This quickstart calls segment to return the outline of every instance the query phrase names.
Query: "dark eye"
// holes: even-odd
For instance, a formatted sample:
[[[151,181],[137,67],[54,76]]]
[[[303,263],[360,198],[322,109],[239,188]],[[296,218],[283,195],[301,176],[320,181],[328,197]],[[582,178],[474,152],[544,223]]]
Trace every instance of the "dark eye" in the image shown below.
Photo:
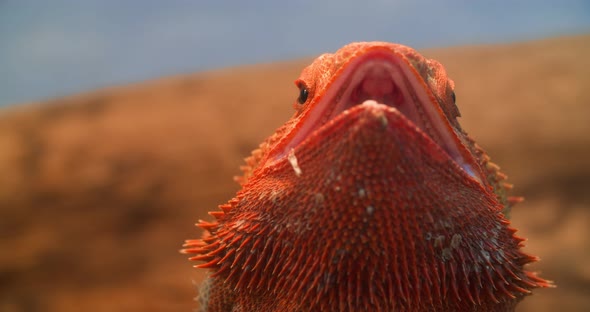
[[[456,103],[456,96],[454,90],[451,94],[453,102],[454,103]]]
[[[300,93],[298,98],[298,102],[301,104],[304,104],[307,100],[309,93],[308,89],[303,85],[300,85]]]

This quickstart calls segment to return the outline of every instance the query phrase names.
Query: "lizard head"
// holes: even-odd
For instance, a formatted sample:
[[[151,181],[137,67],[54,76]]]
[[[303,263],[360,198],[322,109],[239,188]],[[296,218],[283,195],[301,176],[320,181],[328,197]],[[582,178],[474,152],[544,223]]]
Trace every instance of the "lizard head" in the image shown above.
[[[499,171],[499,167],[489,161],[488,157],[462,129],[457,118],[461,116],[455,101],[454,82],[449,78],[443,66],[438,61],[425,58],[410,47],[384,42],[357,42],[345,46],[333,54],[323,54],[310,65],[304,69],[295,83],[299,90],[299,95],[295,101],[295,115],[247,159],[248,166],[243,167],[244,175],[236,179],[243,184],[256,168],[271,166],[287,157],[290,151],[297,147],[339,115],[349,114],[352,109],[365,103],[375,103],[391,108],[405,117],[405,121],[414,129],[425,134],[454,161],[458,168],[466,177],[494,191],[505,208],[506,215],[512,205],[523,199],[507,196],[507,191],[513,186],[502,181],[507,177]],[[354,114],[359,114],[362,109],[356,108]]]
[[[216,218],[215,222],[200,221],[199,226],[208,232],[203,239],[186,241],[184,252],[197,255],[190,259],[204,262],[196,267],[209,269],[213,272],[206,284],[204,306],[213,311],[237,310],[244,311],[417,311],[428,310],[451,311],[509,311],[534,288],[552,286],[548,282],[525,270],[524,266],[538,259],[521,251],[523,239],[516,236],[504,214],[517,199],[506,198],[507,187],[501,181],[505,178],[459,125],[453,83],[438,62],[426,59],[409,47],[381,42],[349,44],[333,54],[324,54],[305,69],[295,83],[299,89],[294,116],[247,158],[243,176],[237,179],[243,187],[229,202],[210,214]]]
[[[295,82],[301,91],[296,106],[299,111],[298,123],[273,152],[271,158],[275,159],[279,158],[298,145],[323,125],[338,115],[357,105],[369,100],[394,108],[406,117],[416,128],[425,133],[435,142],[472,178],[481,182],[483,173],[471,152],[466,147],[464,135],[457,121],[459,114],[455,101],[453,82],[448,78],[444,69],[437,61],[426,59],[408,47],[386,43],[356,43],[345,47],[334,54],[325,54],[304,70],[300,78]]]

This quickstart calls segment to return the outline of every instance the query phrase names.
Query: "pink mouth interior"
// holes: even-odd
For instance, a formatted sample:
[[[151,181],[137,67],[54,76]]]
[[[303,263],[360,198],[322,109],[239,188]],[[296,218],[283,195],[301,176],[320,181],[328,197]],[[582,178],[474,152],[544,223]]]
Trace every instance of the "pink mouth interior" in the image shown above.
[[[389,63],[382,60],[374,60],[362,65],[358,72],[354,74],[351,83],[344,94],[340,99],[339,106],[346,109],[364,102],[370,100],[396,108],[404,115],[414,122],[418,127],[423,128],[426,124],[424,116],[420,116],[416,106],[412,104],[414,95],[404,89],[409,82],[399,72],[395,73],[396,69],[394,64]]]
[[[376,53],[372,55],[360,57],[347,67],[337,80],[329,87],[329,91],[319,101],[307,117],[300,129],[292,138],[285,148],[285,154],[301,142],[314,131],[339,114],[354,106],[359,105],[369,100],[395,108],[413,122],[415,126],[424,132],[434,141],[469,175],[481,183],[481,178],[475,168],[473,157],[469,156],[439,108],[434,106],[428,92],[402,60],[390,53]]]
[[[368,69],[366,75],[363,79],[354,89],[350,96],[350,102],[361,103],[367,100],[374,100],[379,103],[387,104],[391,106],[395,103],[403,104],[403,95],[401,91],[392,79],[386,68],[377,66]]]

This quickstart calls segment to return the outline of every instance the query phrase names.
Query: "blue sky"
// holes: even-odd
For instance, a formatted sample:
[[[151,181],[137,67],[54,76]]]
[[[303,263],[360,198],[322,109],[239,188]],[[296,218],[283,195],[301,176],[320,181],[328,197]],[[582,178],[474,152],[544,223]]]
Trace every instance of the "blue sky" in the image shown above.
[[[343,0],[291,1],[265,0],[256,1],[198,0],[188,1],[118,0],[0,0],[0,106],[50,98],[118,84],[145,80],[165,76],[243,64],[267,62],[313,55],[334,50],[351,41],[383,40],[403,43],[418,48],[471,44],[520,41],[567,34],[590,33],[590,0],[516,0],[510,1],[426,0]]]

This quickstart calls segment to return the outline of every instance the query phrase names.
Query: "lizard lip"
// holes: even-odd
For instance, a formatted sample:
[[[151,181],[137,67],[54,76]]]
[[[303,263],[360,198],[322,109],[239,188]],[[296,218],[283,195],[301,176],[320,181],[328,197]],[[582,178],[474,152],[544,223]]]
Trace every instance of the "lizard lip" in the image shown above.
[[[440,108],[437,100],[428,87],[403,56],[393,53],[389,50],[376,50],[360,56],[350,62],[327,88],[327,92],[312,109],[302,125],[301,129],[294,135],[286,146],[284,153],[297,146],[307,137],[340,114],[345,113],[350,109],[369,100],[395,108],[413,124],[414,128],[427,134],[436,144],[442,148],[451,159],[470,176],[481,184],[482,177],[474,157],[462,143]]]

